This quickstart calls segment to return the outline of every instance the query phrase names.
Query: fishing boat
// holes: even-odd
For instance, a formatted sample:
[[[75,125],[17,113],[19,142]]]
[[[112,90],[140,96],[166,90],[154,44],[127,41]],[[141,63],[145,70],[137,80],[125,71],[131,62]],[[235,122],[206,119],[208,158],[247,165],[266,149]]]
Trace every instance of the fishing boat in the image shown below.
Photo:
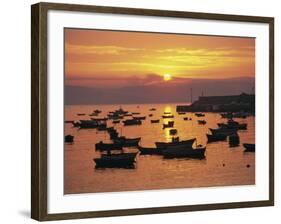
[[[111,140],[117,139],[119,137],[119,133],[115,130],[111,132],[109,132],[109,136]]]
[[[183,147],[187,148],[191,148],[196,139],[196,138],[191,139],[187,140],[179,141],[179,139],[178,138],[174,138],[177,140],[172,140],[172,142],[156,142],[155,144],[158,149],[175,148],[183,148]]]
[[[236,133],[237,131],[237,129],[222,128],[212,129],[210,128],[211,133],[214,135],[221,134],[226,135],[228,136]]]
[[[63,122],[67,124],[68,123],[74,124],[72,123],[75,121],[71,120],[66,120]]]
[[[227,113],[222,113],[220,114],[222,118],[232,119],[233,117],[233,113],[229,112]]]
[[[142,123],[142,121],[138,119],[130,119],[122,121],[124,125],[124,126],[135,125],[141,125]]]
[[[93,159],[96,165],[96,168],[134,168],[134,163],[135,165],[137,153],[127,153],[121,152],[123,153],[113,154],[102,154],[100,158],[95,158]]]
[[[107,129],[107,125],[106,124],[102,124],[98,126],[97,129],[99,131],[106,131]]]
[[[70,135],[66,135],[65,138],[65,143],[73,143],[74,141],[74,136]]]
[[[168,148],[162,151],[162,154],[165,159],[180,158],[189,158],[200,159],[204,159],[205,157],[205,153],[206,147],[200,146],[195,147],[197,148],[188,147],[190,148],[179,148],[181,149]]]
[[[99,114],[100,113],[96,113],[92,112],[94,113],[89,114],[89,116],[98,116]]]
[[[80,127],[80,122],[76,122],[74,121],[72,122],[73,126],[74,127]]]
[[[243,145],[245,149],[244,152],[255,152],[255,144],[244,143]]]
[[[159,123],[161,121],[158,119],[154,119],[156,120],[151,120],[151,123]]]
[[[174,115],[162,115],[162,118],[166,119],[167,118],[174,118]]]
[[[162,154],[162,150],[161,150],[157,148],[153,148],[143,147],[139,146],[138,149],[140,151],[140,155],[160,155]]]
[[[170,129],[169,132],[170,135],[176,135],[177,133],[177,129]]]
[[[123,146],[124,147],[131,147],[138,146],[139,143],[141,139],[141,137],[135,138],[127,138],[123,136],[119,137],[118,137],[114,139],[113,138],[113,142],[116,144],[119,144]]]
[[[117,120],[123,119],[124,117],[125,116],[121,115],[113,113],[114,114],[109,114],[107,115],[108,119]]]
[[[228,124],[222,123],[218,123],[217,125],[222,128],[233,129],[246,130],[247,128],[247,124],[245,123],[240,124],[240,123],[231,119],[229,119],[227,123]]]
[[[244,119],[251,115],[250,113],[246,112],[237,112],[233,114],[233,118],[243,118]]]
[[[205,125],[207,122],[204,120],[198,120],[198,122],[197,120],[198,124]]]
[[[86,114],[84,113],[77,113],[78,116],[84,116]]]
[[[172,128],[174,125],[174,121],[170,121],[166,124],[163,124],[163,129],[168,128]]]
[[[229,146],[231,147],[235,147],[239,146],[240,142],[240,139],[238,134],[236,132],[235,134],[229,135],[228,139],[229,137]]]
[[[115,114],[121,115],[128,114],[128,111],[123,110],[121,107],[119,109],[114,111]]]
[[[211,134],[213,135],[207,134],[208,143],[212,142],[221,141],[225,141],[227,139],[227,135],[223,134],[214,134],[216,135]]]
[[[80,125],[78,126],[82,129],[86,129],[97,128],[100,126],[106,125],[104,124],[105,123],[100,121],[94,120],[80,120]]]
[[[95,144],[95,150],[97,151],[101,151],[116,150],[122,150],[122,146],[121,144],[113,143],[104,143],[101,141]]]
[[[205,117],[205,114],[201,113],[195,113],[195,116],[200,117]]]
[[[145,120],[146,118],[146,116],[139,116],[137,117],[133,116],[133,119],[138,120]]]
[[[240,118],[244,119],[251,115],[250,113],[246,112],[237,112],[235,113],[229,112],[227,113],[222,113],[220,114],[222,118],[232,119],[235,118]]]
[[[109,119],[105,117],[103,118],[91,118],[91,120],[96,121],[101,121],[99,122],[103,121],[107,121]]]
[[[150,108],[149,111],[156,111],[156,108]]]
[[[140,113],[138,112],[132,112],[132,115],[140,115]]]
[[[98,114],[102,112],[101,110],[97,109],[93,111],[93,112]]]
[[[178,112],[179,115],[185,115],[187,113],[183,112]]]
[[[107,127],[107,132],[109,133],[113,131],[116,131],[114,127],[113,126],[111,127]]]

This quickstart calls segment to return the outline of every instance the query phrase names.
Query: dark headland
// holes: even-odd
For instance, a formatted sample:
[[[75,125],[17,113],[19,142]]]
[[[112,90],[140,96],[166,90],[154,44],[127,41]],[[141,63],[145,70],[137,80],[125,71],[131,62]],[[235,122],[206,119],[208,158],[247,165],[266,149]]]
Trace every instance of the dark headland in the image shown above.
[[[177,112],[238,112],[242,111],[252,113],[254,113],[255,109],[255,95],[253,94],[249,94],[243,93],[239,95],[219,96],[200,96],[199,99],[190,105],[177,105]]]

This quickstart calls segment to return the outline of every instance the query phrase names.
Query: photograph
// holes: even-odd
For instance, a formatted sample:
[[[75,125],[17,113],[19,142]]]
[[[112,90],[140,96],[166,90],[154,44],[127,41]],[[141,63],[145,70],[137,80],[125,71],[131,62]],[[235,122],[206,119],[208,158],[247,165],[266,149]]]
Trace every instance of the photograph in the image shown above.
[[[235,36],[203,35],[188,33],[169,33],[136,31],[91,29],[64,27],[64,137],[64,194],[73,194],[171,189],[255,185],[255,64],[256,38],[249,36]]]

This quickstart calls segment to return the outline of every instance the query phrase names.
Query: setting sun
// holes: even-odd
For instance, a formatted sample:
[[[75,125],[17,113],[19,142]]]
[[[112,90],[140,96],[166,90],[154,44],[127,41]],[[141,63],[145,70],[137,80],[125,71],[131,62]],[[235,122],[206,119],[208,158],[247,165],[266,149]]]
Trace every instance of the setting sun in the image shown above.
[[[172,78],[171,74],[164,74],[163,79],[166,81],[168,81],[172,79]]]

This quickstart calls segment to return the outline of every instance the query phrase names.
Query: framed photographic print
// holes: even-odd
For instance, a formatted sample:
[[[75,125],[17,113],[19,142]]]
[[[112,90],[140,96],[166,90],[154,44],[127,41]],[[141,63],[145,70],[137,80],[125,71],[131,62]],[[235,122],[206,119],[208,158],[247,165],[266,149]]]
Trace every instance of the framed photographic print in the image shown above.
[[[32,6],[32,198],[32,218],[42,221],[51,220],[177,212],[246,207],[270,206],[274,204],[274,35],[274,19],[269,17],[229,15],[189,12],[48,3],[39,3]]]

